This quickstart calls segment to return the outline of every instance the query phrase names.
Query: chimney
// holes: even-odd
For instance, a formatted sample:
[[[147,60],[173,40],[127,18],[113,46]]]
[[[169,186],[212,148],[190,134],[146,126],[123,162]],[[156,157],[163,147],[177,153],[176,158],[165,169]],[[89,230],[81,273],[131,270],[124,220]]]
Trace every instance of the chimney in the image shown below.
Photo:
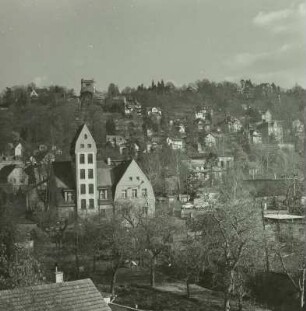
[[[107,165],[109,165],[110,167],[111,163],[111,158],[109,156],[107,159]]]
[[[55,283],[61,283],[65,282],[63,280],[63,273],[62,271],[58,271],[57,266],[55,268]]]

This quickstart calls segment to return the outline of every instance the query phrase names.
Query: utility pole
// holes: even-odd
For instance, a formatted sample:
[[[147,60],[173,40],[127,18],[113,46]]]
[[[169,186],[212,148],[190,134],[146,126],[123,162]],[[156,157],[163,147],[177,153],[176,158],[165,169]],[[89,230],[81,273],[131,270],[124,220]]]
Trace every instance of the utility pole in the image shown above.
[[[270,271],[269,256],[266,237],[266,229],[264,215],[264,206],[262,200],[261,202],[262,219],[263,230],[264,232],[264,238],[265,252],[266,268],[266,272],[268,272]]]

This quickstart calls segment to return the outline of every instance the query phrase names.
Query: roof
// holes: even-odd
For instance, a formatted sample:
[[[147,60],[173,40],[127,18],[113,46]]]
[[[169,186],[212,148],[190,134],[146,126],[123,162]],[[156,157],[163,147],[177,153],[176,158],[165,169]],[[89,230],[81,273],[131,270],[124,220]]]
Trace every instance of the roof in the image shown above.
[[[117,185],[117,184],[120,180],[123,175],[126,171],[129,166],[133,160],[129,160],[129,161],[122,162],[122,163],[112,169],[112,176],[113,186]]]
[[[112,185],[112,167],[111,167],[103,162],[105,161],[97,161],[97,187],[111,187]]]
[[[52,166],[53,172],[56,182],[57,187],[59,188],[74,189],[75,187],[75,174],[72,166],[72,162],[70,161],[54,161],[56,162],[52,162]]]
[[[3,167],[0,171],[0,183],[7,183],[7,179],[10,174],[16,167],[16,165],[12,164],[11,165],[7,165]]]
[[[279,220],[291,220],[300,219],[304,219],[305,216],[294,215],[288,214],[266,214],[265,213],[264,218],[268,219]]]
[[[74,137],[71,144],[70,153],[73,157],[74,156],[75,150],[75,146],[78,138],[83,129],[86,125],[85,123],[78,128]]]
[[[103,299],[101,294],[90,279],[84,279],[75,281],[40,285],[21,288],[17,289],[0,291],[0,310],[11,311],[43,311],[64,311],[110,311],[110,308]]]
[[[247,185],[251,188],[251,192],[252,192],[258,197],[264,197],[281,196],[286,195],[288,188],[288,186],[285,179],[250,179],[249,180],[245,180],[246,185]]]
[[[110,307],[112,311],[145,311],[137,308],[135,308],[131,307],[122,305],[121,305],[113,302],[109,304]]]

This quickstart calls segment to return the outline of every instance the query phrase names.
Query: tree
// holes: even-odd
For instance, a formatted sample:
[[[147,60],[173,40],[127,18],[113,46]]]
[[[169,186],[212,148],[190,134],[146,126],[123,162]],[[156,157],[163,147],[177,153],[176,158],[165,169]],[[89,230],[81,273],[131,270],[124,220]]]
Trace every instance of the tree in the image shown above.
[[[157,261],[162,254],[169,254],[170,248],[173,241],[173,237],[177,234],[182,231],[183,224],[177,219],[162,213],[156,215],[152,218],[146,217],[140,219],[139,228],[137,232],[137,238],[142,250],[149,256],[150,264],[150,283],[153,288],[155,286],[156,272]]]
[[[223,289],[224,295],[224,311],[229,311],[231,308],[231,300],[235,292],[235,280],[242,275],[240,271],[253,271],[262,267],[263,263],[257,258],[262,258],[261,253],[264,243],[263,229],[261,223],[261,212],[241,182],[238,174],[235,172],[228,176],[220,190],[219,202],[211,212],[200,219],[203,243],[208,250],[208,259],[210,267],[215,274]]]
[[[204,272],[203,271],[205,264],[205,248],[199,239],[192,236],[187,236],[184,240],[180,242],[175,244],[172,250],[171,255],[171,263],[173,267],[176,271],[177,276],[185,279],[186,287],[187,297],[190,298],[190,284],[196,281],[199,277],[200,272]]]
[[[108,91],[107,93],[108,97],[112,98],[113,97],[120,95],[120,92],[118,86],[113,83],[110,83],[108,87]]]
[[[300,310],[305,310],[305,288],[306,266],[306,259],[305,255],[304,242],[290,237],[285,238],[283,235],[282,239],[285,239],[285,243],[277,243],[275,249],[275,253],[280,263],[281,269],[283,273],[287,276],[298,295],[300,307]]]
[[[42,269],[39,261],[35,257],[31,249],[26,249],[17,245],[15,237],[15,227],[9,211],[13,207],[1,205],[0,208],[0,289],[6,289],[34,285],[39,284],[44,282],[44,278],[42,273]]]

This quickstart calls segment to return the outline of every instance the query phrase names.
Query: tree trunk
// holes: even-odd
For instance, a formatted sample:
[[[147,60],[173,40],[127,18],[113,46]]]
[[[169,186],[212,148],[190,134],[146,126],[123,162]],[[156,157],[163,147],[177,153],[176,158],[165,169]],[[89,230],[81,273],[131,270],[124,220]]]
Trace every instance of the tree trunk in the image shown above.
[[[118,269],[116,266],[112,272],[111,287],[110,291],[112,296],[115,296],[115,290],[116,280]]]
[[[92,257],[93,261],[93,266],[92,269],[94,273],[96,270],[96,256],[97,255],[93,254],[93,259]]]
[[[150,277],[150,281],[151,287],[155,287],[155,274],[156,262],[156,258],[154,255],[151,260],[151,266]]]
[[[231,295],[233,291],[234,273],[235,273],[234,270],[231,270],[229,273],[228,285],[226,286],[224,298],[224,311],[229,311],[231,310],[230,301]]]
[[[302,278],[300,286],[300,303],[301,309],[302,311],[306,310],[305,299],[305,276],[306,272],[305,267],[302,272]]]
[[[186,287],[187,293],[187,297],[190,298],[190,287],[189,278],[187,278],[186,281]]]

